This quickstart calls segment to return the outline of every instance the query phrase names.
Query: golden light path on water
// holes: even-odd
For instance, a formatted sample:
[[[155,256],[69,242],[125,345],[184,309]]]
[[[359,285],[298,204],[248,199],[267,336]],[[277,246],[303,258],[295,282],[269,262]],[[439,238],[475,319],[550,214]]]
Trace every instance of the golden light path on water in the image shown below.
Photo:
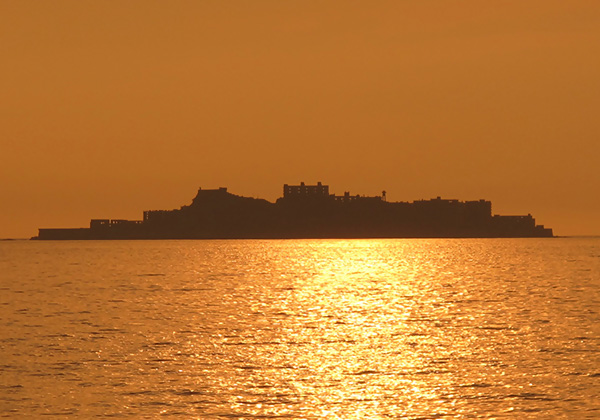
[[[412,244],[393,249],[394,255],[374,241],[348,241],[312,244],[301,252],[310,254],[294,260],[291,272],[302,273],[294,284],[295,292],[283,304],[285,314],[300,314],[304,319],[298,328],[289,328],[282,334],[295,342],[308,344],[287,355],[296,363],[293,371],[315,376],[309,380],[292,374],[301,394],[310,395],[306,409],[328,407],[318,413],[319,417],[372,418],[382,409],[389,415],[418,410],[424,414],[442,413],[448,399],[448,387],[452,385],[448,361],[451,354],[467,350],[473,337],[467,334],[453,337],[453,349],[440,348],[435,328],[444,325],[453,314],[438,286],[430,284],[438,275],[439,266],[432,267],[430,244],[423,243],[423,249],[415,250]],[[359,402],[352,405],[352,411],[348,411],[347,402]],[[275,356],[266,353],[266,360]]]
[[[551,418],[593,417],[599,413],[600,309],[600,243],[556,240],[405,240],[165,241],[14,244],[0,261],[6,273],[20,276],[20,283],[1,278],[6,302],[1,308],[5,322],[2,342],[4,414],[32,416],[51,414],[85,418],[95,416],[153,416],[161,414],[185,418],[455,418],[478,417]],[[15,262],[28,256],[37,262],[21,266]]]

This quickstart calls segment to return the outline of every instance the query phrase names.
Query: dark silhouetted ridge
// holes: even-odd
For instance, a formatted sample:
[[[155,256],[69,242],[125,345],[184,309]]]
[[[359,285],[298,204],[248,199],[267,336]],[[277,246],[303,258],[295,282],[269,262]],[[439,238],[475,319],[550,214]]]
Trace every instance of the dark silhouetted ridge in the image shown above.
[[[174,210],[154,210],[144,211],[142,220],[92,219],[89,228],[39,229],[39,235],[31,239],[46,240],[77,239],[215,239],[270,238],[274,239],[293,238],[419,238],[446,237],[450,238],[485,237],[553,237],[552,229],[536,224],[532,215],[510,216],[492,215],[492,203],[486,200],[466,201],[439,198],[409,202],[387,202],[385,190],[381,196],[368,196],[352,195],[347,192],[339,196],[329,193],[329,186],[319,183],[315,185],[283,185],[283,196],[273,203],[266,200],[240,196],[229,193],[226,188],[212,189],[199,189],[191,204]]]

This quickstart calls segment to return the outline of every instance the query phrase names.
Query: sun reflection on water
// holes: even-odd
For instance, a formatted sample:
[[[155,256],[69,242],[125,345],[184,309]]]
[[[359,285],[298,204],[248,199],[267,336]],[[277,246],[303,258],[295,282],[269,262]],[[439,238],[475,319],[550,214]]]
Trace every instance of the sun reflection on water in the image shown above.
[[[413,246],[395,246],[392,251],[376,241],[321,241],[302,244],[295,249],[299,256],[288,260],[284,271],[295,274],[288,286],[293,291],[277,302],[280,313],[293,314],[271,324],[280,330],[275,335],[286,340],[276,353],[269,349],[254,356],[266,361],[280,360],[294,367],[285,374],[285,382],[292,385],[294,393],[302,397],[305,410],[312,411],[319,406],[323,411],[318,416],[349,418],[348,406],[362,408],[350,417],[362,418],[372,416],[381,410],[381,402],[386,400],[385,409],[389,414],[416,410],[416,405],[428,402],[423,412],[429,412],[442,401],[444,385],[449,381],[448,370],[440,356],[445,350],[438,346],[438,332],[432,331],[445,321],[449,309],[440,304],[439,291],[418,274],[421,267],[418,262],[431,256],[418,254]]]
[[[77,413],[80,417],[111,416],[150,417],[161,414],[189,418],[375,418],[557,417],[576,409],[597,414],[600,343],[597,251],[591,250],[583,265],[580,249],[573,257],[549,241],[469,240],[308,240],[304,241],[230,241],[99,243],[75,250],[72,244],[57,245],[59,258],[48,248],[40,261],[45,277],[32,264],[21,276],[23,284],[5,283],[3,291],[11,296],[14,312],[0,306],[7,325],[3,348],[3,388],[7,410],[28,417]],[[40,402],[19,412],[19,400]],[[585,268],[564,270],[570,260]]]

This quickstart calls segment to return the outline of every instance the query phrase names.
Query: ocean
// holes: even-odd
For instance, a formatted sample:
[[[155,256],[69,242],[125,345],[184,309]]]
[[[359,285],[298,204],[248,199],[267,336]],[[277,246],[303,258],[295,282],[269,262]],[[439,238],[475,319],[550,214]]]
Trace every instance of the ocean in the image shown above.
[[[325,419],[600,418],[600,238],[556,238],[544,239],[247,240],[165,241],[0,241],[0,415],[9,418],[152,418],[162,416],[205,419],[258,418]]]

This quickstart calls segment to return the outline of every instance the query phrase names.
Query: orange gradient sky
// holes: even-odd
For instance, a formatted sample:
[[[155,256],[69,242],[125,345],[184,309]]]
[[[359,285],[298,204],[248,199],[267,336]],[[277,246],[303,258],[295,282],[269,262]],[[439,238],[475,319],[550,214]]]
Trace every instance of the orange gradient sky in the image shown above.
[[[332,192],[375,195],[386,189],[390,201],[408,201],[439,196],[464,200],[485,198],[492,201],[494,214],[530,214],[560,235],[600,234],[600,1],[477,1],[292,1],[45,1],[3,0],[0,7],[0,237],[31,237],[39,227],[86,227],[90,218],[141,218],[143,210],[177,208],[190,202],[198,188],[228,187],[232,193],[276,200],[283,184],[327,182]]]

